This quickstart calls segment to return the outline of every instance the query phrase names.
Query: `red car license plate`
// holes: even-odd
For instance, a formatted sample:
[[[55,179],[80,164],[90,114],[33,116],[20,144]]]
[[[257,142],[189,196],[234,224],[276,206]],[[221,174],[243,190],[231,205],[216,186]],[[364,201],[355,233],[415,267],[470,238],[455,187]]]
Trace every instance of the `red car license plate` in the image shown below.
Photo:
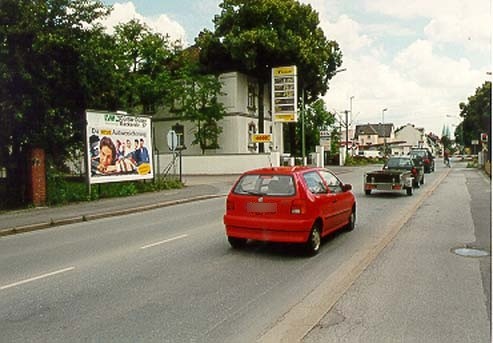
[[[247,210],[248,212],[261,213],[276,213],[277,211],[277,204],[273,203],[255,203],[249,202],[251,203],[247,203]]]

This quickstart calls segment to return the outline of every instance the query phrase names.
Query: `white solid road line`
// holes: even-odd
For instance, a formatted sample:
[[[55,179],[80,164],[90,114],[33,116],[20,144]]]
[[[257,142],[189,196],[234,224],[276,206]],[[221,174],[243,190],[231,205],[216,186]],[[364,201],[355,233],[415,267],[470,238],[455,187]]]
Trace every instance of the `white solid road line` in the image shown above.
[[[30,282],[48,277],[58,274],[70,271],[75,269],[75,267],[70,267],[56,271],[44,274],[31,278],[27,279],[17,282],[3,286],[0,286],[0,290],[3,290],[17,286]]]
[[[184,234],[182,235],[181,235],[171,238],[161,241],[157,242],[147,245],[141,247],[141,249],[145,249],[159,245],[183,238],[188,237],[188,234]]]

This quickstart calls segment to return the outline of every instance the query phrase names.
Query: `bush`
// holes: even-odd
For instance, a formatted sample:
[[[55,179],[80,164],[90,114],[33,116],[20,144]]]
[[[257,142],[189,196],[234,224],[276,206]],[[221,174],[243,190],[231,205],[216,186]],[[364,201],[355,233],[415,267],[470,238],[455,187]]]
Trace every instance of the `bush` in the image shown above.
[[[182,188],[183,184],[179,180],[173,179],[167,179],[158,177],[154,180],[150,181],[140,181],[98,184],[91,186],[91,194],[88,195],[87,185],[83,178],[75,177],[69,177],[54,169],[47,170],[47,204],[52,206],[84,201],[90,201],[105,198],[122,197],[134,195],[140,193],[151,192],[163,190]]]
[[[348,156],[345,163],[346,166],[361,166],[371,164],[382,164],[386,163],[384,158],[376,157],[355,156],[354,156]]]
[[[79,179],[67,178],[61,173],[54,169],[49,169],[47,172],[47,205],[53,205],[64,204],[72,202],[86,201],[89,200],[85,183]]]

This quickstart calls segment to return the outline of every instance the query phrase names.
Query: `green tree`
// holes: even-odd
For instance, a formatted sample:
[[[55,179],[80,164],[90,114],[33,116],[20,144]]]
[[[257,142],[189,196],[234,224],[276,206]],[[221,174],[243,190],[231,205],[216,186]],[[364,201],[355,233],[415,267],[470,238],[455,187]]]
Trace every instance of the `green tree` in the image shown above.
[[[313,101],[328,91],[328,82],[342,62],[342,55],[336,42],[327,40],[319,24],[318,13],[309,5],[293,0],[225,0],[219,5],[222,10],[214,19],[215,31],[203,30],[196,39],[196,44],[201,50],[201,61],[208,71],[219,72],[235,70],[254,76],[259,80],[258,94],[259,108],[259,132],[264,133],[264,112],[263,103],[264,85],[269,81],[272,67],[287,65],[298,65],[299,84],[307,104]],[[259,150],[263,151],[262,143]]]
[[[464,141],[464,145],[471,146],[471,140],[480,140],[480,133],[487,133],[490,138],[491,136],[491,81],[486,81],[482,86],[477,88],[475,94],[469,97],[467,103],[459,103],[460,115],[463,119],[460,128],[458,127],[455,133],[457,138]],[[488,150],[491,155],[491,139],[488,140]]]
[[[177,60],[179,66],[173,73],[173,83],[172,92],[174,101],[173,108],[179,115],[195,124],[194,139],[193,144],[199,144],[203,155],[207,149],[219,149],[218,139],[222,131],[218,123],[223,118],[225,113],[224,106],[218,101],[218,97],[221,93],[221,84],[216,76],[210,75],[206,75],[201,72],[196,49],[191,48],[183,52]]]
[[[26,155],[31,147],[43,147],[50,158],[61,161],[69,149],[81,141],[84,125],[84,112],[87,102],[85,78],[81,77],[81,71],[85,70],[82,56],[93,33],[99,29],[93,22],[107,14],[109,10],[101,1],[75,0],[2,0],[0,4],[0,113],[3,126],[0,135],[0,164],[7,167],[7,171],[9,200],[13,203],[23,202]]]
[[[324,100],[320,98],[316,100],[305,108],[304,117],[304,126],[306,148],[305,155],[309,152],[315,150],[315,146],[320,145],[320,131],[334,125],[335,121],[334,115],[327,111]],[[302,129],[301,121],[298,121],[297,126],[297,135],[300,139],[296,141],[295,146],[299,148],[295,153],[302,155],[301,149],[301,135]]]
[[[167,36],[152,32],[150,28],[137,20],[132,20],[127,23],[116,26],[114,35],[115,45],[114,67],[118,72],[118,81],[115,85],[120,98],[120,108],[133,112],[154,113],[158,107],[164,105],[169,99],[169,84],[171,80],[169,69],[178,48],[177,43],[172,44]]]

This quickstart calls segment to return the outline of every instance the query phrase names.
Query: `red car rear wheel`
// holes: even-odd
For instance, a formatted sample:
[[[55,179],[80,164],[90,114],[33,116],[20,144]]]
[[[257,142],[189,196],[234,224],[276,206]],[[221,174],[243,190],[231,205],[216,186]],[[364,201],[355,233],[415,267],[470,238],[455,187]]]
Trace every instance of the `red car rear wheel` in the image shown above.
[[[316,222],[313,226],[309,236],[308,240],[305,245],[307,253],[309,256],[313,256],[317,254],[320,250],[321,240],[321,231],[320,227]]]
[[[235,249],[239,249],[244,248],[247,242],[247,239],[232,237],[228,236],[228,240],[231,246]]]

